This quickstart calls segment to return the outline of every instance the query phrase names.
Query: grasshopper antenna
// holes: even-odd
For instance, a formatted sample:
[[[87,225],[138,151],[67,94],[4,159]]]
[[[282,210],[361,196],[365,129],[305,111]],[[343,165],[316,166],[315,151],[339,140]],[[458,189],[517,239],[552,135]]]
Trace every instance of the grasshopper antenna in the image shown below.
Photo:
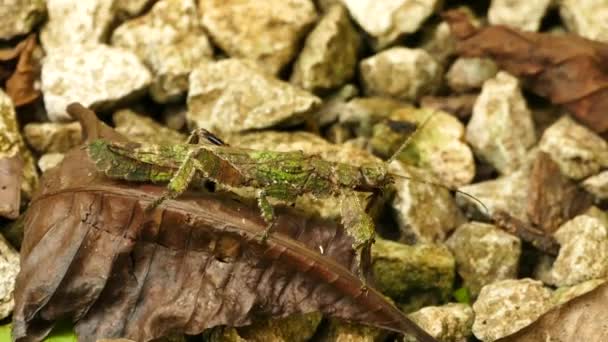
[[[388,164],[395,160],[395,159],[411,142],[418,133],[418,132],[422,130],[435,115],[439,114],[439,111],[435,111],[429,115],[421,124],[400,146],[386,162]]]
[[[471,199],[477,203],[482,207],[484,211],[486,216],[490,217],[489,210],[485,204],[480,200],[474,196],[463,191],[457,189],[451,188],[445,185],[425,180],[421,180],[412,178],[412,177],[399,174],[391,173],[391,175],[395,176],[411,181],[425,184],[440,187],[460,194]]]

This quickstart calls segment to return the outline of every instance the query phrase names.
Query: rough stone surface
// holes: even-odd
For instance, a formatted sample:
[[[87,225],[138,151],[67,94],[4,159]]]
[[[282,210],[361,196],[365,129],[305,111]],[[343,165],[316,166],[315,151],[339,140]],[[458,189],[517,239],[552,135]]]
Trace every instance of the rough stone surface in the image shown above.
[[[62,161],[64,157],[64,153],[47,153],[39,157],[37,164],[40,169],[43,173],[52,168],[56,166]]]
[[[42,45],[48,54],[58,49],[70,47],[77,45],[93,44],[106,42],[108,37],[111,26],[115,19],[114,5],[117,0],[89,0],[85,1],[65,0],[47,0],[48,20],[41,31],[40,38]]]
[[[526,31],[538,31],[543,17],[552,0],[537,0],[533,1],[523,0],[492,0],[488,13],[488,20],[491,25],[505,25],[514,28]]]
[[[421,169],[410,167],[404,167],[403,163],[393,162],[390,166],[390,172],[412,178],[409,180],[397,177],[395,181],[396,194],[393,200],[392,204],[401,233],[401,240],[408,241],[412,239],[430,242],[443,241],[450,232],[463,222],[464,218],[448,190],[425,182],[428,181],[428,173]]]
[[[446,242],[446,244],[455,257],[458,274],[463,278],[464,284],[473,295],[477,295],[483,286],[499,280],[517,278],[519,259],[521,255],[521,243],[520,239],[499,229],[493,225],[479,222],[470,222],[459,226]]]
[[[481,93],[475,103],[472,116],[467,126],[466,138],[478,155],[488,162],[503,174],[512,173],[520,167],[524,161],[528,151],[536,143],[536,136],[531,113],[522,94],[517,79],[505,72],[499,72],[495,77],[485,82]]]
[[[423,43],[422,42],[421,48],[428,52],[439,64],[445,67],[453,55],[456,49],[456,40],[452,35],[449,27],[446,22],[442,21],[435,27],[426,30]]]
[[[76,122],[70,123],[30,123],[24,126],[24,136],[29,146],[38,153],[65,153],[70,149],[78,145],[82,142],[82,132],[80,123]]]
[[[199,64],[210,60],[213,54],[213,49],[199,22],[197,8],[193,0],[164,0],[156,3],[150,12],[144,16],[136,18],[121,25],[114,31],[111,39],[112,45],[125,48],[132,51],[149,67],[153,74],[153,79],[149,89],[154,100],[161,103],[180,98],[188,88],[188,75]]]
[[[134,17],[139,15],[152,3],[158,0],[131,0],[127,1],[117,1],[115,4],[116,11],[119,16],[128,17]]]
[[[605,0],[563,0],[559,2],[561,17],[568,30],[589,39],[604,42],[608,42],[608,7]]]
[[[496,179],[490,180],[459,187],[458,190],[468,194],[482,202],[488,210],[487,214],[484,208],[476,201],[469,197],[458,193],[456,195],[456,201],[460,207],[469,212],[477,213],[484,217],[488,218],[498,211],[505,211],[514,217],[526,222],[528,221],[527,212],[527,200],[529,183],[529,176],[530,172],[528,168],[525,168],[509,175],[503,176]]]
[[[538,317],[551,308],[551,291],[543,286],[541,282],[526,278],[517,280],[503,280],[483,287],[477,300],[472,306],[475,313],[475,319],[472,330],[475,336],[482,341],[494,341],[517,331],[535,321]]]
[[[427,109],[418,109],[411,107],[394,110],[388,118],[396,121],[411,122],[415,123],[417,130],[414,137],[409,141],[397,159],[407,164],[431,171],[432,175],[438,179],[440,184],[450,187],[456,187],[468,184],[473,180],[475,173],[475,163],[473,153],[469,147],[464,141],[465,127],[457,118],[444,112]],[[380,131],[378,144],[384,144],[389,145],[387,139],[392,134]],[[396,141],[395,151],[405,142],[401,135]],[[432,180],[427,177],[423,179]]]
[[[441,306],[432,306],[423,308],[408,315],[408,317],[435,338],[440,341],[445,342],[466,342],[472,334],[472,327],[474,319],[474,314],[472,309],[468,304],[452,303]],[[403,342],[410,342],[406,338]]]
[[[302,122],[321,101],[313,95],[290,84],[277,79],[259,69],[254,62],[235,59],[228,59],[201,65],[190,74],[190,86],[187,99],[188,107],[187,118],[192,127],[203,127],[215,132],[233,132],[271,127],[280,124],[292,124]]]
[[[445,246],[438,244],[428,244],[422,243],[414,245],[408,245],[378,238],[372,246],[372,270],[376,284],[376,288],[386,295],[398,302],[407,301],[416,291],[425,292],[432,292],[444,301],[449,295],[453,286],[455,262],[450,252]]]
[[[569,286],[577,284],[587,280],[602,278],[608,276],[608,227],[604,225],[600,219],[586,215],[580,215],[565,223],[555,232],[554,236],[561,246],[558,256],[554,263],[550,274],[554,285],[561,286]]]
[[[72,119],[66,112],[66,106],[76,101],[87,107],[92,107],[98,109],[114,105],[119,101],[141,94],[149,84],[151,79],[150,73],[134,54],[123,49],[100,45],[74,45],[59,49],[50,54],[43,60],[41,80],[45,106],[50,119],[54,121]]]
[[[560,305],[593,290],[607,281],[606,279],[595,279],[593,280],[586,281],[573,286],[560,287],[554,291],[552,300],[555,305]]]
[[[0,319],[4,319],[10,315],[14,307],[14,292],[15,280],[20,269],[19,258],[19,254],[1,234],[0,237]]]
[[[158,123],[152,119],[138,114],[131,110],[126,109],[124,110],[119,110],[113,114],[113,119],[116,131],[128,137],[134,141],[143,143],[166,144],[176,144],[185,142],[187,137],[185,135],[164,126]]]
[[[579,180],[597,173],[603,168],[608,167],[608,143],[602,138],[584,126],[577,123],[568,116],[564,116],[546,129],[538,144],[540,149],[550,154],[552,158],[560,167],[562,174],[574,179]]]
[[[596,199],[601,200],[608,200],[608,170],[599,173],[586,179],[582,184],[586,191],[594,195]]]
[[[376,342],[386,340],[387,333],[385,330],[363,325],[347,323],[347,322],[334,319],[329,319],[329,325],[321,336],[315,335],[315,341],[322,342]]]
[[[251,0],[236,1],[214,0],[199,0],[199,9],[202,19],[202,23],[217,45],[231,57],[252,59],[257,61],[269,72],[275,74],[281,70],[295,55],[299,47],[300,40],[305,36],[317,17],[314,5],[311,0],[267,0],[263,1]]]
[[[433,93],[439,86],[442,76],[441,67],[435,59],[424,50],[401,47],[394,47],[362,60],[360,66],[361,78],[366,95],[373,95],[386,96],[408,101],[414,101],[425,95]]]
[[[303,49],[296,61],[290,81],[308,90],[313,91],[335,88],[342,85],[353,77],[357,61],[357,54],[360,44],[360,38],[353,26],[346,10],[341,5],[335,5],[326,13],[306,39]]]
[[[322,315],[317,312],[306,314],[294,315],[279,319],[263,320],[255,322],[251,325],[243,327],[237,329],[239,336],[246,341],[266,341],[289,342],[304,342],[310,340],[314,334],[322,319]]]
[[[26,146],[19,131],[19,127],[14,106],[12,100],[4,91],[0,90],[0,159],[11,158],[20,155],[23,160],[23,174],[21,188],[21,192],[25,198],[30,198],[38,183],[38,177],[34,160],[32,154]]]
[[[366,32],[374,38],[374,46],[379,50],[389,45],[403,35],[416,32],[421,25],[437,8],[440,2],[436,0],[391,0],[387,1],[369,0],[342,0],[347,7],[353,17]]]
[[[28,34],[38,22],[43,19],[46,11],[46,5],[45,0],[3,0],[0,6],[0,39],[7,40],[19,35]]]
[[[446,80],[449,87],[456,92],[466,92],[472,90],[481,88],[485,81],[495,76],[498,71],[496,64],[491,59],[483,58],[468,58],[460,57],[452,64],[446,75]]]

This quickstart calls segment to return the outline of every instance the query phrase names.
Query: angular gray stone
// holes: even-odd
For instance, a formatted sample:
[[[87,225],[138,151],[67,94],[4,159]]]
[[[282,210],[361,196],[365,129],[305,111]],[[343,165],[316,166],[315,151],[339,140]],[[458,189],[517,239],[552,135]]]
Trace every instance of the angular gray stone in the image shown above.
[[[69,0],[47,0],[48,20],[42,29],[40,36],[41,43],[47,54],[63,47],[71,47],[75,45],[103,43],[107,41],[111,26],[116,17],[115,6],[116,0],[89,0],[85,1]]]
[[[584,126],[577,123],[568,116],[565,115],[548,128],[544,132],[539,142],[539,149],[550,154],[552,158],[560,167],[561,173],[573,179],[579,180],[598,173],[601,169],[608,167],[608,143],[602,138]]]
[[[424,108],[405,107],[393,111],[389,118],[396,121],[413,122],[418,126],[414,137],[410,140],[396,159],[408,165],[414,166],[431,171],[432,175],[420,179],[432,181],[431,176],[436,177],[442,185],[449,187],[456,187],[468,184],[472,181],[475,175],[475,163],[473,153],[468,145],[464,142],[465,126],[454,116],[441,111]],[[402,136],[395,148],[395,152],[404,142]],[[382,135],[389,137],[388,133]]]
[[[185,142],[187,137],[183,134],[162,125],[150,118],[139,114],[129,109],[125,109],[117,111],[113,115],[113,121],[115,125],[115,130],[134,141],[142,143],[167,144],[177,144]]]
[[[132,52],[125,50],[104,45],[74,45],[53,51],[43,60],[42,67],[41,81],[45,107],[51,121],[72,120],[66,112],[66,106],[71,103],[77,101],[86,107],[101,108],[111,107],[121,100],[126,100],[141,95],[149,84],[151,79],[150,73],[147,69]]]
[[[440,244],[419,243],[414,245],[408,245],[378,238],[372,246],[372,271],[374,276],[376,289],[398,302],[404,302],[410,300],[413,292],[431,292],[441,300],[445,300],[449,295],[453,287],[455,262],[453,257],[447,248]]]
[[[20,155],[23,160],[23,171],[21,187],[22,198],[30,198],[38,184],[38,176],[34,159],[31,153],[25,144],[20,132],[16,114],[15,108],[11,99],[5,92],[0,89],[0,159],[11,158]]]
[[[362,60],[359,67],[364,90],[367,95],[373,95],[386,96],[408,101],[418,100],[421,96],[431,94],[439,87],[442,76],[442,68],[435,59],[424,50],[401,47],[394,47]]]
[[[519,260],[521,253],[521,243],[520,239],[499,229],[493,225],[479,222],[469,222],[458,227],[445,243],[454,255],[458,274],[463,278],[464,284],[475,297],[483,286],[500,280],[517,278]]]
[[[441,2],[436,0],[343,0],[349,11],[352,16],[367,33],[374,38],[374,46],[378,51],[389,45],[405,34],[413,33],[417,31],[424,21],[436,11]]]
[[[279,80],[264,72],[253,62],[245,60],[231,59],[227,59],[219,61],[203,64],[191,72],[189,81],[190,85],[187,99],[188,109],[187,117],[191,127],[203,127],[215,132],[235,132],[254,129],[266,128],[281,124],[288,125],[302,122],[321,101],[315,96],[288,83]]]
[[[481,93],[475,103],[472,116],[467,126],[466,138],[476,152],[476,155],[488,162],[503,174],[509,174],[520,168],[526,157],[528,150],[536,143],[536,135],[531,113],[522,95],[518,80],[506,72],[499,72],[495,77],[485,82]]]
[[[454,303],[450,303],[440,306],[432,306],[423,308],[408,315],[409,318],[436,339],[443,342],[466,342],[472,335],[472,327],[474,319],[474,314],[472,309],[468,304]],[[404,342],[411,342],[407,339],[404,339]]]
[[[488,20],[491,25],[505,25],[514,28],[526,31],[538,31],[541,21],[553,0],[537,0],[533,1],[525,0],[492,0],[488,13]]]
[[[29,33],[38,22],[43,19],[46,11],[46,0],[4,0],[0,5],[0,39],[7,40],[19,35],[23,35]]]
[[[485,342],[493,341],[513,333],[523,328],[533,322],[541,315],[550,309],[552,305],[551,298],[551,291],[543,286],[541,282],[527,278],[525,279],[499,281],[483,287],[473,307],[475,314],[475,319],[472,330],[477,338]]]
[[[313,92],[337,87],[342,85],[354,76],[357,60],[357,54],[360,44],[360,38],[353,26],[346,10],[341,5],[335,5],[326,13],[306,39],[303,49],[295,63],[290,82]]]
[[[551,279],[553,284],[559,286],[571,286],[588,280],[607,277],[608,275],[608,228],[600,219],[586,215],[580,215],[565,223],[556,231],[554,235],[561,247],[550,273]]]
[[[608,13],[608,6],[605,0],[559,0],[560,14],[564,23],[568,29],[570,31],[586,38],[603,42],[608,42],[608,27],[607,23]]]
[[[309,0],[269,0],[261,1],[253,0],[235,1],[213,0],[199,0],[199,9],[204,27],[219,47],[231,57],[253,59],[269,72],[276,75],[296,54],[300,42],[317,18],[314,4]]]
[[[392,173],[408,177],[412,180],[395,177],[395,184],[396,194],[392,202],[396,220],[402,233],[401,239],[405,241],[410,240],[412,236],[417,240],[428,242],[444,241],[447,235],[465,220],[450,193],[447,189],[428,183],[428,172],[412,167],[405,167],[402,163],[397,161],[390,164],[390,169]]]
[[[64,153],[82,143],[82,130],[79,122],[73,122],[69,123],[28,123],[24,128],[24,136],[29,146],[38,153]]]
[[[10,315],[14,307],[14,293],[15,281],[20,269],[19,258],[19,254],[0,233],[0,319],[4,319]]]
[[[560,287],[554,291],[552,300],[555,305],[560,305],[593,290],[607,281],[607,279],[594,279],[592,280],[586,281],[573,286]]]
[[[213,49],[199,22],[197,9],[194,0],[163,0],[156,3],[149,13],[143,16],[124,23],[114,31],[111,39],[112,45],[124,48],[133,52],[149,67],[153,75],[150,92],[154,100],[163,103],[180,98],[188,90],[188,77],[191,71],[199,64],[211,60]]]
[[[38,160],[37,164],[42,173],[43,173],[52,168],[58,165],[64,158],[64,154],[62,153],[57,153],[53,152],[51,153],[47,153],[42,155]]]
[[[601,200],[608,200],[608,170],[599,173],[586,179],[582,184],[586,191],[594,195],[596,199]]]
[[[495,76],[498,71],[498,68],[492,60],[487,58],[468,58],[460,57],[452,64],[446,75],[447,84],[452,90],[463,93],[472,90],[481,88],[485,81]]]

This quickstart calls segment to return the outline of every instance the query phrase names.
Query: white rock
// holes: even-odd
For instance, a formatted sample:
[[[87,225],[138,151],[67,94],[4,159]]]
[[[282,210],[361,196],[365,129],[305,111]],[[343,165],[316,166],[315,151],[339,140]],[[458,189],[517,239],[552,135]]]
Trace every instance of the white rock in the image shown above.
[[[264,68],[271,73],[276,74],[296,55],[301,40],[311,27],[317,17],[314,5],[311,0],[266,0],[262,1],[254,0],[233,1],[217,0],[199,0],[199,10],[202,17],[202,23],[216,44],[231,57],[245,58],[256,60]]]
[[[528,150],[536,143],[536,136],[531,113],[522,95],[518,80],[506,72],[499,72],[495,77],[485,82],[481,93],[475,103],[472,116],[467,126],[466,139],[477,152],[477,155],[487,161],[503,174],[509,174],[520,168],[526,157]]]
[[[551,308],[551,291],[543,286],[541,282],[530,279],[521,279],[517,280],[503,280],[483,287],[473,307],[475,314],[475,319],[472,330],[475,336],[483,341],[494,341],[500,338],[511,334],[523,328],[533,322],[541,315]]]
[[[446,74],[446,79],[449,87],[456,92],[466,92],[475,89],[481,88],[484,82],[495,76],[498,71],[496,64],[491,59],[485,58],[469,58],[459,57],[450,67],[450,68]]]
[[[606,279],[596,279],[592,280],[586,281],[573,286],[559,287],[553,294],[553,299],[554,305],[560,305],[591,291],[603,284],[608,280]]]
[[[555,232],[554,236],[561,246],[558,256],[554,263],[550,274],[554,284],[560,286],[569,286],[577,284],[587,280],[600,278],[608,276],[608,228],[597,218],[586,215],[580,215],[565,223]]]
[[[536,0],[532,1],[526,0],[492,0],[488,13],[488,20],[491,25],[504,25],[519,29],[526,31],[538,31],[543,17],[552,0]]]
[[[608,170],[607,170],[588,178],[581,184],[585,189],[585,190],[594,195],[596,199],[601,200],[608,200]]]
[[[7,40],[15,36],[29,33],[32,30],[33,26],[43,19],[46,11],[45,2],[44,0],[3,0],[0,4],[0,39]]]
[[[402,35],[416,32],[421,25],[437,8],[440,2],[436,0],[342,0],[347,7],[353,17],[368,34],[375,38],[375,48],[381,49],[392,43]]]
[[[115,15],[114,6],[117,0],[88,0],[84,1],[76,0],[47,0],[48,20],[41,31],[40,38],[42,45],[48,54],[59,48],[66,47],[70,47],[81,44],[98,43],[106,43],[112,23],[115,19]]]
[[[77,101],[86,106],[97,108],[115,105],[117,101],[141,94],[149,84],[151,79],[150,73],[134,54],[126,50],[102,45],[91,45],[83,46],[75,45],[54,51],[43,60],[42,67],[41,80],[45,106],[50,119],[54,121],[72,119],[66,112],[66,106],[71,103]]]
[[[472,334],[471,330],[474,319],[474,314],[472,309],[468,304],[454,303],[450,303],[445,305],[425,307],[408,315],[409,318],[435,338],[443,342],[465,342]]]
[[[459,226],[446,242],[456,260],[458,274],[463,278],[465,285],[473,295],[477,295],[483,286],[500,280],[517,278],[519,260],[521,253],[521,243],[520,239],[499,229],[494,225],[478,222],[470,222]]]
[[[64,154],[62,153],[46,153],[39,158],[37,164],[40,169],[43,173],[52,168],[58,165],[64,158]]]
[[[608,167],[608,143],[602,138],[584,126],[577,123],[568,116],[564,116],[546,129],[541,138],[539,144],[539,149],[550,154],[552,158],[560,167],[561,172],[568,177],[579,180],[597,173],[603,168]]]
[[[14,290],[16,277],[20,269],[19,258],[19,254],[1,234],[0,237],[0,319],[4,319],[10,315],[14,307]]]
[[[408,240],[409,235],[414,235],[417,240],[428,242],[443,241],[450,232],[463,222],[464,218],[448,190],[434,185],[415,181],[417,179],[423,180],[428,179],[425,171],[411,167],[405,168],[401,162],[393,162],[390,166],[390,171],[400,175],[409,176],[413,181],[400,178],[395,178],[395,187],[397,191],[392,203],[396,216],[396,220],[402,232],[402,240]]]
[[[302,122],[314,107],[320,104],[320,99],[307,92],[288,83],[279,80],[262,70],[252,61],[233,59],[227,59],[219,61],[203,64],[192,72],[189,79],[190,86],[188,94],[188,120],[191,126],[198,127],[203,127],[215,132],[236,132],[246,130],[264,128],[279,124],[289,124]]]
[[[120,16],[133,17],[140,15],[150,4],[157,0],[130,0],[128,1],[117,1],[115,4],[116,11]]]
[[[606,0],[559,0],[560,14],[566,26],[570,31],[589,39],[604,42],[608,42],[608,5]]]
[[[213,50],[200,24],[194,0],[164,0],[156,3],[150,12],[144,16],[129,21],[118,27],[112,35],[112,45],[122,47],[135,53],[150,69],[154,75],[150,89],[151,96],[158,102],[164,103],[183,96],[188,88],[188,74],[199,64],[210,60]]]
[[[366,95],[375,95],[386,96],[408,101],[414,101],[425,95],[433,93],[439,86],[442,77],[441,68],[437,61],[424,50],[401,47],[396,47],[383,51],[360,62],[360,70],[362,82]]]

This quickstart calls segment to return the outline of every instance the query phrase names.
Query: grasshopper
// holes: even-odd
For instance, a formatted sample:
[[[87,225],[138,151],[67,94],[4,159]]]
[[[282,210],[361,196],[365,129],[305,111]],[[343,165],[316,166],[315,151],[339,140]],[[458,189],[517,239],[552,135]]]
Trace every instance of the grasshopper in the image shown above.
[[[376,192],[392,181],[384,164],[372,164],[360,167],[356,167],[343,163],[329,162],[316,155],[309,155],[300,151],[286,152],[261,151],[227,146],[218,138],[204,130],[196,130],[186,144],[160,145],[110,142],[103,140],[95,140],[88,145],[88,153],[98,169],[110,177],[132,181],[160,183],[167,183],[168,193],[152,203],[149,207],[155,207],[167,198],[174,198],[185,192],[196,177],[232,187],[251,187],[258,189],[256,195],[262,218],[269,224],[261,239],[267,239],[274,221],[274,211],[269,198],[293,203],[298,196],[309,193],[318,198],[333,196],[341,196],[343,222],[355,240],[355,244],[362,246],[373,241],[374,231],[373,221],[366,212],[354,192]],[[198,143],[194,144],[196,138]]]

